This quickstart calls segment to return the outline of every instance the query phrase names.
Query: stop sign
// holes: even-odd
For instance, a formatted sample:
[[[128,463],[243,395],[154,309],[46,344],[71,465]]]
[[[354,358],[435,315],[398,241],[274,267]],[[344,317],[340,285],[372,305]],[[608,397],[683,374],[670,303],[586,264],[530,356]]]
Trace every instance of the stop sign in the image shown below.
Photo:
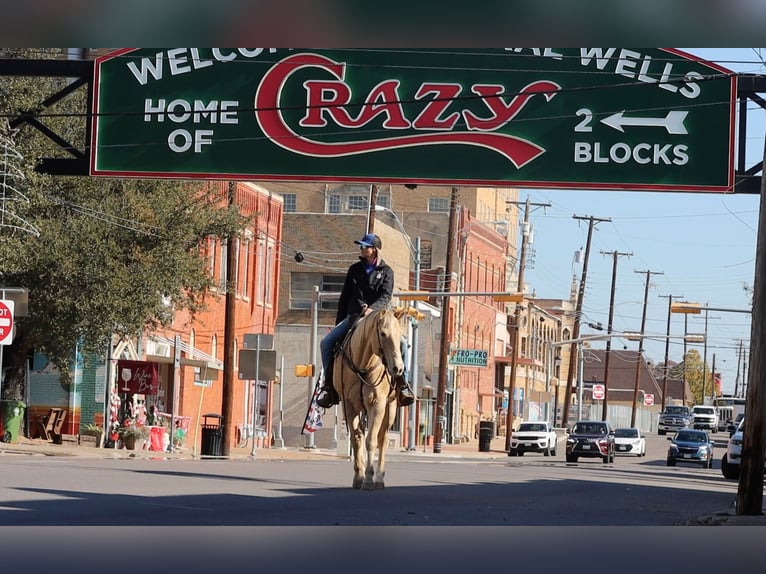
[[[12,335],[14,320],[13,314],[14,310],[14,302],[11,300],[0,300],[0,345],[9,345],[12,341]]]
[[[652,394],[645,394],[644,397],[644,404],[647,406],[652,406],[654,403],[654,395]]]
[[[605,395],[605,386],[602,384],[594,384],[592,388],[592,396],[594,400],[603,400]]]

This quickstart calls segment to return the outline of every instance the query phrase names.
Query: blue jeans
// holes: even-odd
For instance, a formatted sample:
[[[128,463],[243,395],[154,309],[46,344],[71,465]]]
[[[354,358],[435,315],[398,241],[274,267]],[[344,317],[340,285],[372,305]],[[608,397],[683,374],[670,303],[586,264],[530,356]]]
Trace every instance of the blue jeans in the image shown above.
[[[320,342],[320,352],[324,372],[326,373],[328,366],[333,359],[333,353],[336,343],[344,338],[351,327],[348,316],[335,326]],[[409,347],[406,337],[402,336],[400,343],[400,350],[404,366],[403,376],[405,381],[409,382],[408,376],[409,368]]]

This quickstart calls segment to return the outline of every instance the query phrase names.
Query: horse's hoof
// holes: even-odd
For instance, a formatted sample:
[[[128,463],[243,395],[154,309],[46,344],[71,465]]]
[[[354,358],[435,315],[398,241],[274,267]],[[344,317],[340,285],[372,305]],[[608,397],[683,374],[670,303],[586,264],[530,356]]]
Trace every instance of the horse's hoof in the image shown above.
[[[384,482],[375,482],[374,486],[375,490],[381,490],[385,488],[385,486]]]
[[[371,482],[364,482],[362,485],[362,489],[366,490],[371,491],[375,490],[375,485],[374,483],[370,481]]]
[[[352,485],[353,489],[357,489],[357,490],[361,489],[363,484],[363,481],[364,480],[355,478],[353,481]]]

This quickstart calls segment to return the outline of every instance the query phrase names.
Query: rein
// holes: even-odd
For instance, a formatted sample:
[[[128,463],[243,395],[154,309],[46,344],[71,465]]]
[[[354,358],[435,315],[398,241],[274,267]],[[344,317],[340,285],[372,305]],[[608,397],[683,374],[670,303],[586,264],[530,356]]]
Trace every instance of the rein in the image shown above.
[[[379,378],[374,382],[367,380],[367,371],[356,366],[352,358],[347,351],[350,344],[350,336],[346,343],[346,344],[341,347],[341,352],[346,363],[363,385],[375,387],[381,384],[388,374],[389,379],[392,379],[391,375],[388,371],[388,367],[385,360],[383,358],[383,345],[380,336],[380,330],[376,329],[379,348],[379,355],[384,368]]]

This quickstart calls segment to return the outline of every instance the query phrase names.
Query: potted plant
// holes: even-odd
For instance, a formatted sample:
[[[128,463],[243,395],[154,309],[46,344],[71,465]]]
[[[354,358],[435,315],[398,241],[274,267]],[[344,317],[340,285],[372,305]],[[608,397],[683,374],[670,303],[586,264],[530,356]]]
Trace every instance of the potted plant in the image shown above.
[[[89,423],[83,426],[83,430],[81,434],[86,436],[95,438],[95,446],[100,447],[102,443],[103,429],[101,425],[96,424],[92,423]]]
[[[149,436],[149,431],[147,426],[131,424],[119,427],[117,432],[120,440],[127,450],[135,450],[138,445],[140,447]]]

